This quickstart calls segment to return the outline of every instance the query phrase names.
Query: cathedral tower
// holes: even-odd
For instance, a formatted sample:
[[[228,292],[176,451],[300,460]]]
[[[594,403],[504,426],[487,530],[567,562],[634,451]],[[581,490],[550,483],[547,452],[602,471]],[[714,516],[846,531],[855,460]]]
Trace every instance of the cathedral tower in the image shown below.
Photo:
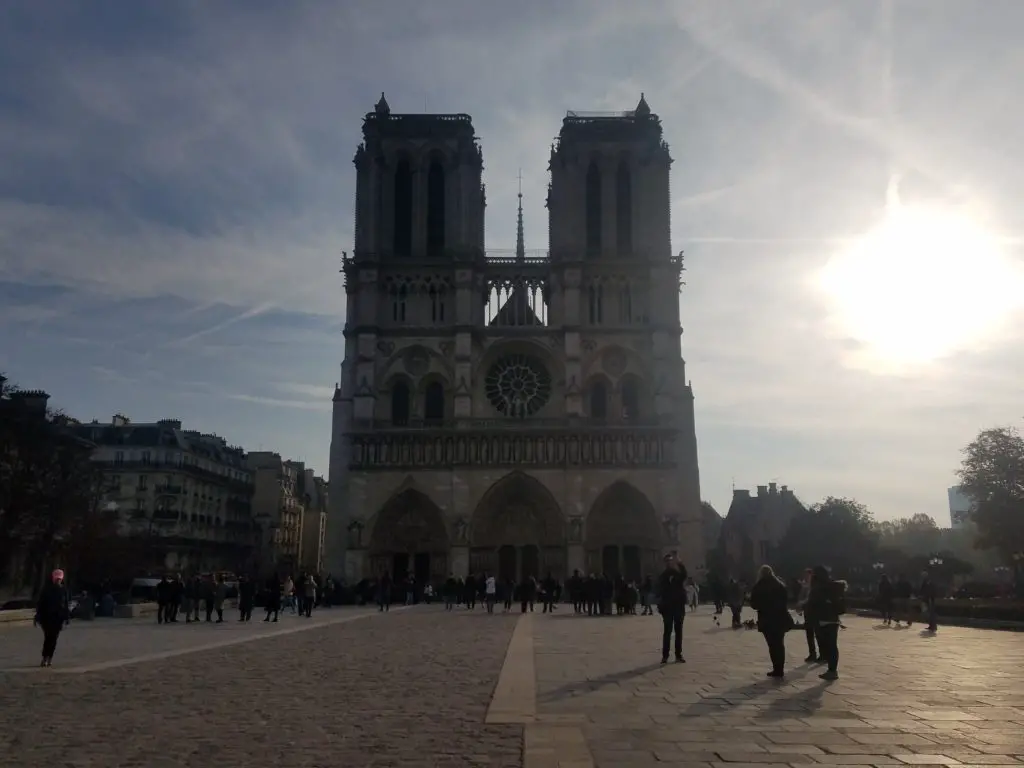
[[[611,115],[568,113],[550,159],[550,252],[527,252],[520,194],[516,247],[503,252],[484,250],[482,155],[468,115],[392,114],[384,97],[364,120],[364,143],[357,149],[356,250],[344,263],[347,297],[345,357],[335,398],[332,437],[328,568],[352,582],[387,571],[402,579],[411,572],[419,583],[483,570],[507,578],[591,572],[635,578],[658,571],[665,550],[679,550],[691,571],[703,565],[692,396],[679,352],[680,327],[678,305],[681,259],[670,254],[669,157],[659,121],[642,98],[635,111]]]

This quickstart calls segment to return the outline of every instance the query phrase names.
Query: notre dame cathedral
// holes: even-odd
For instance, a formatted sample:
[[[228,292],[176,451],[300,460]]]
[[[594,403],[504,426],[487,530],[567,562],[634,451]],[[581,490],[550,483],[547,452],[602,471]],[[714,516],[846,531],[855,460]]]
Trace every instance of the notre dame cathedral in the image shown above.
[[[395,114],[383,96],[363,124],[364,141],[356,151],[355,243],[343,264],[346,294],[345,353],[333,403],[327,569],[353,583],[367,576],[414,574],[419,583],[474,571],[512,577],[601,573],[634,579],[660,571],[662,554],[676,550],[694,576],[704,569],[693,397],[680,353],[679,297],[683,257],[672,255],[670,237],[670,156],[660,121],[642,96],[634,111],[606,114],[568,112],[550,154],[548,199],[549,251],[531,252],[524,249],[521,195],[517,248],[503,252],[486,249],[482,152],[468,114]]]

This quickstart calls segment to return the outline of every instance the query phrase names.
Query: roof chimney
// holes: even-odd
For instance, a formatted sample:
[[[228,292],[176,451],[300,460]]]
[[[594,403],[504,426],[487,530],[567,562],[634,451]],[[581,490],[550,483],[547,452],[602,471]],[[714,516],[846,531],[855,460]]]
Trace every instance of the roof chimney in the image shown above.
[[[773,495],[777,494],[777,483],[775,482],[770,482],[769,485],[769,493]]]
[[[767,495],[768,491],[768,487],[764,485],[758,485],[757,488],[757,493],[758,497],[763,497]]]

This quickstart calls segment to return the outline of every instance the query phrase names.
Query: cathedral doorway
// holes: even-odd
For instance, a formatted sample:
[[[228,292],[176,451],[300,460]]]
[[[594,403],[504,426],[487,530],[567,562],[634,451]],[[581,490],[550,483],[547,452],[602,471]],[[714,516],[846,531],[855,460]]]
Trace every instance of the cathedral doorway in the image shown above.
[[[387,572],[395,582],[403,581],[411,574],[419,585],[443,581],[447,574],[448,538],[442,511],[426,495],[413,489],[406,489],[387,502],[377,515],[373,527],[370,543],[371,576],[378,577]]]
[[[514,472],[494,484],[484,495],[473,515],[470,532],[470,570],[475,573],[487,572],[518,581],[528,577],[543,578],[550,572],[557,579],[565,579],[566,542],[564,518],[556,500],[539,480],[520,472]]]
[[[607,488],[596,500],[587,518],[585,544],[588,572],[623,578],[629,581],[638,581],[648,575],[657,576],[662,564],[662,550],[665,539],[654,508],[645,495],[629,483],[619,481]]]

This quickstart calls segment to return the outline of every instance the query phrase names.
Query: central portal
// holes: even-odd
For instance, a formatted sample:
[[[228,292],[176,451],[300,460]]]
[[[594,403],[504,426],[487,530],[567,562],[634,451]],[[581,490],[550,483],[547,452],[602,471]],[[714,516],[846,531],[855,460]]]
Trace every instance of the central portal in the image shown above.
[[[518,581],[531,577],[541,579],[549,574],[560,580],[565,578],[566,546],[562,513],[550,493],[538,480],[520,472],[515,472],[499,481],[486,493],[474,513],[471,530],[470,573],[491,573],[500,578]]]

